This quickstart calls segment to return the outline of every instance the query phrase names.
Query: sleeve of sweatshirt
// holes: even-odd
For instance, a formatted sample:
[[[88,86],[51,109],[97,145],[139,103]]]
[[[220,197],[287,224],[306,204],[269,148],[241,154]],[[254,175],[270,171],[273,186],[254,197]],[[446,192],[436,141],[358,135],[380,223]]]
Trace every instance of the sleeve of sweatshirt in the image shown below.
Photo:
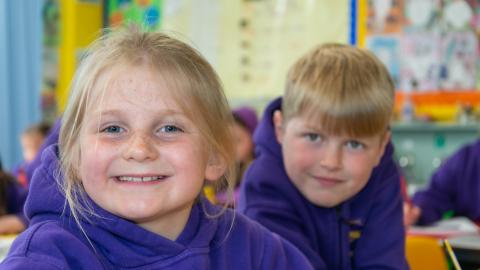
[[[375,188],[369,196],[375,196],[370,199],[371,203],[360,238],[357,241],[354,253],[353,269],[408,269],[408,265],[405,257],[405,232],[403,224],[403,216],[399,174],[393,159],[388,159],[375,173],[369,181],[376,181]]]
[[[269,232],[264,234],[265,239],[262,254],[263,254],[261,264],[255,269],[276,270],[280,270],[299,269],[303,270],[314,269],[310,263],[304,255],[294,246],[290,243],[279,236],[275,234]]]
[[[464,168],[467,160],[467,148],[463,148],[449,158],[433,175],[426,189],[418,192],[414,195],[412,200],[415,205],[421,208],[421,215],[417,224],[424,225],[440,220],[445,212],[455,209],[455,205],[454,200],[457,188],[456,182],[464,178]]]
[[[17,257],[11,256],[13,257],[9,257],[0,264],[0,270],[2,269],[17,270],[28,270],[32,269],[41,270],[45,270],[66,269],[44,261],[39,258],[35,258]]]

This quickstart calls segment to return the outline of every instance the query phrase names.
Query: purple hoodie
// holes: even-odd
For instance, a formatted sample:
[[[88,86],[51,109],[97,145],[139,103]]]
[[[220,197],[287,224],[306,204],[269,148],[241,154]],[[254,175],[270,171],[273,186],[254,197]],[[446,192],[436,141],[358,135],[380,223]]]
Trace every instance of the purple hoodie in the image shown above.
[[[455,216],[465,216],[480,225],[480,139],[474,143],[470,144],[463,147],[445,161],[439,169],[434,173],[428,186],[425,190],[417,192],[412,199],[413,203],[421,208],[422,212],[418,224],[428,224],[436,221],[442,218],[443,214],[448,211],[453,211]]]
[[[272,118],[274,111],[281,109],[281,99],[276,99],[267,108],[254,136],[257,157],[250,166],[244,177],[240,195],[239,210],[296,245],[307,257],[316,269],[408,269],[404,252],[405,233],[402,221],[403,217],[399,175],[392,157],[393,147],[389,144],[379,165],[375,168],[367,185],[352,198],[333,208],[318,207],[306,200],[292,183],[285,172],[280,144],[275,139]]]
[[[52,145],[43,152],[41,166],[35,171],[25,209],[27,215],[31,220],[31,226],[15,240],[6,259],[0,264],[0,269],[175,269],[312,269],[305,257],[291,244],[240,214],[235,215],[229,210],[218,218],[207,217],[200,202],[193,206],[187,225],[177,240],[173,241],[148,231],[129,221],[113,215],[90,201],[94,210],[100,217],[91,217],[92,224],[82,220],[83,229],[88,237],[88,241],[73,219],[68,207],[65,207],[65,199],[55,179],[59,169],[57,153],[57,145]],[[220,209],[202,200],[208,213],[213,213]]]

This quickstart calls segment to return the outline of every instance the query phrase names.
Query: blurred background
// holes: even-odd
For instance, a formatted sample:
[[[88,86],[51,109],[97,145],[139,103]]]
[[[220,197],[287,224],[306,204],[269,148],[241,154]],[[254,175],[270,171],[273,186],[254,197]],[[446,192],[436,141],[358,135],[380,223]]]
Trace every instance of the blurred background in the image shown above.
[[[433,170],[439,166],[444,158],[464,144],[475,140],[478,135],[480,92],[479,62],[480,0],[103,0],[6,0],[0,2],[0,157],[4,168],[9,169],[22,162],[21,134],[31,125],[41,122],[53,123],[61,113],[67,100],[69,83],[84,50],[106,27],[112,27],[127,22],[136,22],[144,25],[153,31],[164,31],[191,44],[205,56],[218,72],[224,84],[227,96],[232,107],[248,105],[256,109],[259,115],[269,100],[282,94],[286,71],[293,61],[318,43],[331,42],[347,43],[372,50],[388,67],[397,87],[394,122],[392,128],[397,160],[411,192],[426,184]]]

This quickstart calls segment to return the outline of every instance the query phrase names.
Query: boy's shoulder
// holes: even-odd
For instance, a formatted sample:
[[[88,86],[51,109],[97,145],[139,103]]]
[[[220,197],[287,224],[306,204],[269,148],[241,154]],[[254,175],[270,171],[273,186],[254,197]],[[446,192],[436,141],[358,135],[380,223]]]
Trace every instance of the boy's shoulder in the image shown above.
[[[244,269],[291,269],[295,266],[299,266],[299,269],[311,269],[309,262],[300,251],[289,242],[275,233],[272,232],[259,223],[247,217],[240,213],[228,210],[231,212],[226,215],[227,221],[223,226],[227,233],[223,242],[220,241],[216,248],[232,254],[245,254],[241,263],[246,263],[248,256],[250,260],[250,264]],[[283,264],[271,268],[277,262]],[[230,223],[230,218],[233,218],[233,223]],[[252,265],[257,266],[252,268]]]

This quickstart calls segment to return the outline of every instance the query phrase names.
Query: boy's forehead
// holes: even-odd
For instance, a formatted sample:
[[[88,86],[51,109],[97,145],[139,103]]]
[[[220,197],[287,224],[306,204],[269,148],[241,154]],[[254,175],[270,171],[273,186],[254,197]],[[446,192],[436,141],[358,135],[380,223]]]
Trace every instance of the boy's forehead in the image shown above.
[[[310,114],[310,115],[304,113],[294,117],[288,121],[295,119],[297,124],[304,128],[312,131],[317,132],[330,136],[363,139],[371,139],[379,137],[384,133],[380,132],[376,134],[368,135],[364,135],[349,128],[348,123],[334,118],[331,115],[327,126],[321,119],[327,119],[323,116]],[[294,128],[292,125],[290,128]]]

